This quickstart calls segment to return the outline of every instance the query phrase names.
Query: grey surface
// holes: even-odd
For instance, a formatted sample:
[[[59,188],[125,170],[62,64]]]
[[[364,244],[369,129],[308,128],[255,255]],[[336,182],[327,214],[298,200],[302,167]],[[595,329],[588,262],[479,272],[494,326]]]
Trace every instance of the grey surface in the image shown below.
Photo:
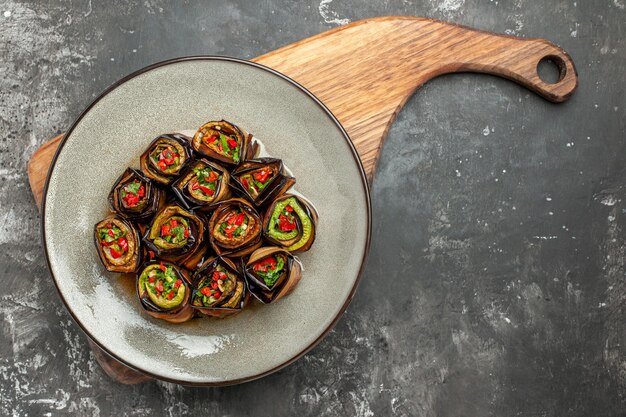
[[[306,2],[277,1],[171,5],[164,1],[143,2],[131,7],[121,1],[0,2],[0,276],[2,280],[0,358],[0,415],[168,415],[263,416],[267,415],[448,416],[619,416],[626,410],[626,365],[624,233],[626,201],[625,100],[626,13],[624,0],[584,1],[393,0],[370,2],[343,0]],[[28,190],[25,162],[41,142],[66,128],[92,98],[117,78],[154,61],[186,54],[215,53],[249,58],[349,20],[388,14],[423,15],[448,19],[483,29],[549,39],[564,47],[576,62],[580,78],[579,90],[567,104],[552,105],[512,83],[489,76],[451,75],[429,82],[407,104],[390,131],[373,187],[374,239],[364,278],[351,307],[333,332],[305,358],[273,376],[240,386],[218,389],[192,389],[156,382],[128,388],[111,382],[98,367],[81,334],[59,301],[47,272],[39,240],[37,212]]]

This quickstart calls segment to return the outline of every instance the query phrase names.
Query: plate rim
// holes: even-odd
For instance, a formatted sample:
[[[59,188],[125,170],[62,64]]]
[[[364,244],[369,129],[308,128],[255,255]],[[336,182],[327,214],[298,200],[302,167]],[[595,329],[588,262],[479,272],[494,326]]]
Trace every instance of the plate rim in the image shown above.
[[[214,55],[192,55],[163,60],[141,68],[121,78],[109,86],[86,106],[64,134],[57,148],[49,166],[42,194],[40,217],[41,239],[48,270],[51,276],[58,294],[65,308],[82,332],[100,349],[113,359],[136,372],[158,380],[189,386],[210,386],[214,387],[234,385],[252,381],[267,376],[284,368],[302,357],[322,341],[335,326],[344,313],[351,302],[361,280],[370,248],[372,223],[371,198],[367,177],[360,158],[353,143],[348,134],[337,118],[323,102],[307,89],[296,81],[276,70],[264,65],[252,61],[228,56]],[[331,119],[339,129],[350,150],[359,170],[364,191],[367,214],[365,247],[356,279],[343,305],[330,323],[318,337],[301,351],[280,364],[270,369],[248,377],[214,382],[200,382],[159,376],[130,364],[114,353],[102,346],[76,316],[61,291],[56,278],[52,270],[52,265],[48,251],[46,236],[46,205],[50,180],[58,158],[67,140],[83,117],[102,99],[118,87],[142,74],[164,66],[187,61],[218,61],[231,62],[251,66],[274,75],[293,85],[317,104]]]

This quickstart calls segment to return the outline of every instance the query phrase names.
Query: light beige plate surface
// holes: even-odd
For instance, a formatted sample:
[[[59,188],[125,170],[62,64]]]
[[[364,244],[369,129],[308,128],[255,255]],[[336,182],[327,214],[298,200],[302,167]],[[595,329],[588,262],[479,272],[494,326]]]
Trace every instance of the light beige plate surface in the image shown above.
[[[109,89],[84,112],[67,134],[53,163],[44,197],[42,227],[49,266],[60,294],[71,314],[84,331],[107,352],[129,366],[159,378],[181,383],[216,385],[242,382],[271,373],[301,356],[327,333],[346,308],[355,290],[369,244],[370,230],[370,205],[366,180],[355,150],[338,122],[322,104],[305,90],[284,76],[259,65],[235,59],[215,57],[198,57],[175,60],[154,65],[129,76]],[[303,279],[292,294],[273,305],[253,306],[237,316],[226,319],[200,319],[178,325],[168,324],[144,314],[134,292],[133,283],[116,274],[107,273],[99,262],[93,243],[92,228],[107,212],[107,196],[116,178],[128,165],[137,166],[138,157],[154,137],[161,133],[194,129],[207,121],[223,118],[239,125],[263,141],[269,153],[283,159],[297,178],[297,189],[313,202],[320,215],[316,241],[311,251],[300,256],[304,266]]]

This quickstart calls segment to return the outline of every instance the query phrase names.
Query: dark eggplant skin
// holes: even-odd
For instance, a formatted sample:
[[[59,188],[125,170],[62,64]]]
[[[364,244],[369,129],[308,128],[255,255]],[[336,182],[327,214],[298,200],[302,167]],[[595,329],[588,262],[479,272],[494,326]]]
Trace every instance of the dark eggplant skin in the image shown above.
[[[243,269],[250,293],[258,300],[264,304],[270,304],[291,293],[302,278],[302,267],[299,261],[289,252],[278,247],[262,247],[253,252],[247,261],[242,261]],[[258,262],[270,256],[275,256],[280,255],[286,260],[284,271],[274,284],[270,287],[265,283],[262,277],[258,276],[254,270],[254,265]]]
[[[178,133],[173,133],[169,134],[164,134],[160,135],[154,139],[140,158],[140,163],[141,169],[145,176],[153,180],[157,183],[164,186],[170,185],[174,181],[175,181],[190,163],[193,157],[194,153],[191,143],[191,138]],[[178,169],[172,173],[165,173],[154,167],[150,159],[150,155],[156,146],[162,143],[163,141],[177,148],[183,161]]]
[[[192,146],[194,151],[212,160],[232,166],[236,166],[240,164],[247,158],[252,137],[249,133],[232,123],[224,120],[218,121],[210,121],[202,125],[197,131],[192,139]],[[214,150],[202,140],[206,134],[212,130],[226,133],[226,136],[235,135],[239,146],[239,159],[236,161],[231,157],[226,156],[219,153]]]
[[[231,186],[243,195],[257,207],[260,207],[282,195],[296,183],[296,179],[286,174],[282,160],[275,158],[260,158],[246,161],[245,161],[231,172]],[[244,175],[263,168],[266,167],[273,171],[274,175],[262,191],[255,197],[250,193],[241,180]]]
[[[100,259],[106,270],[110,272],[127,273],[135,273],[142,261],[143,257],[143,246],[140,239],[137,227],[130,221],[118,215],[111,215],[94,225],[94,242]],[[123,225],[127,232],[126,236],[129,246],[129,252],[132,247],[133,255],[126,263],[115,265],[115,261],[107,259],[103,246],[100,242],[98,235],[98,229],[105,227],[106,223],[111,223],[117,226]]]
[[[135,288],[142,307],[147,313],[153,317],[173,323],[180,323],[190,320],[194,315],[194,311],[191,307],[190,301],[193,290],[189,278],[189,273],[186,269],[181,268],[174,264],[158,260],[155,260],[144,263],[138,270],[136,276],[136,283]],[[183,302],[175,308],[171,309],[164,309],[154,303],[146,292],[142,294],[140,283],[140,276],[146,268],[155,265],[160,265],[162,262],[164,266],[172,266],[178,278],[181,279],[185,288],[185,296]]]
[[[228,199],[217,204],[209,220],[207,233],[209,234],[209,241],[213,249],[218,255],[232,257],[239,257],[247,255],[262,245],[261,219],[258,213],[251,203],[246,200],[239,198]],[[240,208],[254,221],[253,230],[249,232],[249,237],[239,244],[228,244],[219,240],[215,235],[218,220],[222,219],[232,209]]]
[[[244,279],[240,268],[231,259],[218,256],[206,260],[194,273],[191,278],[193,292],[190,303],[192,308],[200,315],[222,318],[236,314],[242,311],[249,301],[249,293],[246,280]],[[242,284],[242,290],[238,300],[233,300],[232,296],[221,301],[214,306],[210,307],[194,305],[194,302],[197,296],[196,292],[203,281],[211,279],[211,275],[219,264],[236,276],[238,285]],[[235,305],[229,306],[225,305],[230,303]],[[238,291],[234,290],[235,294],[236,295]]]
[[[182,205],[189,210],[193,210],[208,211],[216,204],[223,200],[230,198],[232,193],[229,185],[230,179],[230,174],[225,168],[215,162],[204,159],[196,159],[188,165],[185,171],[181,175],[172,185],[172,190],[175,194]],[[189,190],[188,185],[195,176],[194,169],[208,167],[217,172],[222,176],[218,183],[215,196],[212,201],[208,202],[195,198]]]
[[[205,228],[206,220],[201,214],[189,211],[176,204],[171,204],[166,206],[155,216],[143,237],[143,241],[149,250],[153,252],[156,257],[176,264],[189,269],[193,269],[204,255],[206,247],[206,235]],[[175,248],[161,248],[154,244],[156,233],[160,233],[161,226],[169,221],[172,216],[184,217],[189,222],[189,234],[186,245]]]
[[[151,218],[162,208],[165,203],[165,191],[156,186],[152,180],[144,175],[138,170],[131,168],[127,168],[122,175],[118,178],[109,195],[108,200],[110,208],[115,212],[124,217],[139,222],[144,222]],[[121,191],[124,186],[134,181],[135,179],[144,184],[146,204],[139,209],[129,208],[125,207],[122,200]]]
[[[294,194],[285,194],[272,201],[265,212],[262,229],[263,231],[263,237],[269,242],[277,246],[292,252],[301,252],[308,251],[314,243],[318,219],[318,214],[312,205],[306,199]],[[294,243],[288,243],[274,238],[269,232],[269,224],[274,211],[277,204],[289,198],[294,198],[310,220],[312,230],[309,238],[307,242],[299,248],[295,249],[291,248]],[[301,236],[302,232],[302,225],[299,216],[296,216],[298,227],[298,236]]]

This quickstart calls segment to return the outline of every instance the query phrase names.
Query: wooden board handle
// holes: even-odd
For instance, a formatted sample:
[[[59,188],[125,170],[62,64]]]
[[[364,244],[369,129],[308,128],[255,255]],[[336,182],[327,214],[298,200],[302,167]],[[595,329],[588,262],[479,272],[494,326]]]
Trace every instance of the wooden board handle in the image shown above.
[[[577,87],[577,73],[571,57],[562,49],[547,41],[540,39],[524,39],[501,36],[502,39],[495,39],[492,34],[489,39],[498,44],[492,49],[488,49],[493,53],[475,56],[457,63],[450,72],[459,72],[464,71],[486,73],[503,77],[516,82],[526,87],[552,102],[560,103],[568,99]],[[554,63],[559,71],[559,79],[554,83],[548,83],[542,80],[538,73],[538,64],[544,60],[548,60]],[[487,47],[489,43],[485,42],[483,47]]]

